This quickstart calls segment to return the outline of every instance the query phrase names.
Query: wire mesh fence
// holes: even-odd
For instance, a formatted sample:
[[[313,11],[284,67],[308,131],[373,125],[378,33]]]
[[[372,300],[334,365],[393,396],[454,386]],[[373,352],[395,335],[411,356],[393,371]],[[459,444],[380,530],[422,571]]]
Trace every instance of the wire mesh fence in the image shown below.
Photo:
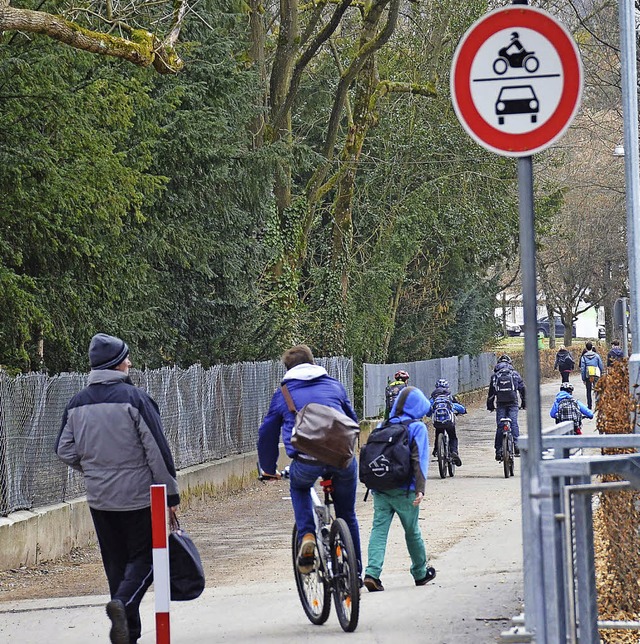
[[[147,391],[158,404],[166,435],[172,449],[177,469],[183,468],[255,450],[258,426],[285,371],[280,361],[215,365],[207,370],[197,364],[185,370],[176,367],[143,371],[131,370],[130,375],[133,382]],[[54,376],[37,373],[21,375],[14,378],[0,372],[0,517],[19,509],[26,509],[58,502],[85,494],[82,476],[62,463],[54,453],[54,446],[65,407],[71,397],[86,385],[87,374],[65,373]],[[316,360],[329,374],[342,382],[353,401],[353,364],[351,358],[331,357]]]

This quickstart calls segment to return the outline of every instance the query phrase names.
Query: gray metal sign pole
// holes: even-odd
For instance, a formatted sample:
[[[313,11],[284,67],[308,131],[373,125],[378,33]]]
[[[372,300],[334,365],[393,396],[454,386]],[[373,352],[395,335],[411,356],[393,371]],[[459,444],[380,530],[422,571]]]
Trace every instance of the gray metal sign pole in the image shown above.
[[[630,300],[630,316],[633,351],[629,363],[630,390],[635,393],[637,384],[640,384],[640,320],[639,316],[640,300],[640,277],[638,273],[640,258],[640,190],[638,136],[638,114],[635,11],[634,0],[620,0],[619,11],[621,46],[621,61],[624,127],[625,173],[627,220],[628,265]],[[640,429],[637,423],[633,431],[637,433]]]
[[[544,580],[542,543],[542,528],[540,506],[540,466],[542,455],[542,444],[540,394],[540,368],[536,328],[537,312],[537,289],[532,156],[518,158],[519,212],[519,226],[525,334],[525,375],[528,446],[528,455],[523,464],[527,469],[527,475],[522,478],[529,483],[529,490],[523,490],[523,502],[528,503],[527,513],[530,519],[527,526],[530,533],[523,535],[523,553],[525,577],[525,616],[527,629],[533,631],[536,644],[544,644],[547,640],[545,634]]]

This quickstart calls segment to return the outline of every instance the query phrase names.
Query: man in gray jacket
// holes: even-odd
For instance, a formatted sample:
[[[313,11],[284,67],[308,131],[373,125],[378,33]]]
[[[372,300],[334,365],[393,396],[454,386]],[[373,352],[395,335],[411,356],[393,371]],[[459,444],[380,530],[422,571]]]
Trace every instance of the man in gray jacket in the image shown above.
[[[128,345],[119,338],[100,333],[92,338],[89,348],[91,369],[87,386],[72,398],[65,410],[55,449],[61,460],[84,475],[87,497],[109,585],[111,599],[106,608],[111,622],[110,639],[113,644],[136,644],[141,634],[139,605],[153,578],[150,500],[150,485],[166,483],[168,504],[174,513],[180,501],[174,464],[168,443],[164,435],[157,405],[147,393],[133,385],[128,376],[130,365]]]

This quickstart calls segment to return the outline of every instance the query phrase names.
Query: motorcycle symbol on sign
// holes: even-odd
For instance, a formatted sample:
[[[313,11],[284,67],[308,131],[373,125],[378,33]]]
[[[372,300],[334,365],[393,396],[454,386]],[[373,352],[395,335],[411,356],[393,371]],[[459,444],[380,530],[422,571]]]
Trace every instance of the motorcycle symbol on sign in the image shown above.
[[[532,73],[536,72],[539,66],[539,59],[533,54],[536,52],[530,52],[526,50],[520,42],[518,32],[512,32],[511,37],[511,42],[505,47],[501,48],[498,52],[498,56],[493,63],[493,69],[496,74],[503,75],[509,67],[516,68],[524,68],[527,72]]]

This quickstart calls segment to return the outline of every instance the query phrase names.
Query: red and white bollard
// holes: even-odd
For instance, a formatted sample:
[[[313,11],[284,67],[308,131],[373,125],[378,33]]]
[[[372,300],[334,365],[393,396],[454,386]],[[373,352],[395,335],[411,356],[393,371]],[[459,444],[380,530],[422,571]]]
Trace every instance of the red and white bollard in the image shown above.
[[[153,566],[155,601],[156,633],[156,644],[170,644],[170,584],[167,515],[167,500],[166,485],[151,485],[151,506],[153,561]]]

